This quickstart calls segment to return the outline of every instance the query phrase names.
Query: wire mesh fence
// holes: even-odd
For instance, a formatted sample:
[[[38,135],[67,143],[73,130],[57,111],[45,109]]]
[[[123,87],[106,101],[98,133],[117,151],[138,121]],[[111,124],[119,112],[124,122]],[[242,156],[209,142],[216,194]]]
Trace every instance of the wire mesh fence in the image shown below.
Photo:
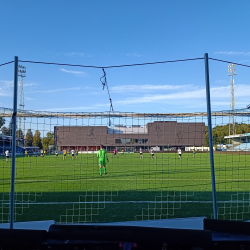
[[[15,221],[54,219],[58,222],[67,223],[79,223],[176,218],[204,216],[213,218],[212,190],[207,125],[207,117],[199,114],[186,114],[170,117],[159,114],[116,113],[115,115],[107,113],[68,113],[60,116],[56,113],[49,113],[46,118],[43,112],[25,112],[25,131],[16,131],[17,137],[17,149],[15,187]],[[240,110],[235,113],[237,135],[229,137],[228,132],[229,127],[228,122],[230,112],[215,112],[212,117],[215,169],[219,219],[249,219],[249,204],[250,200],[248,184],[250,172],[248,168],[250,157],[250,147],[248,142],[249,122],[248,110]],[[1,222],[9,222],[9,199],[11,158],[2,157],[1,214]],[[2,139],[1,151],[2,155],[8,150],[11,157],[11,130],[7,126]],[[106,165],[106,175],[99,167],[97,154],[102,144],[108,153],[108,161]],[[5,109],[5,119],[11,122],[7,115],[11,110]],[[111,120],[113,125],[109,126]]]
[[[13,109],[0,108],[0,116],[6,120],[1,128],[0,141],[1,177],[2,181],[1,187],[0,222],[10,222],[10,200],[13,133],[16,135],[16,143],[14,213],[16,221],[54,220],[60,223],[80,223],[149,220],[204,216],[208,218],[214,218],[210,154],[207,112],[192,112],[166,113],[152,112],[148,113],[118,112],[111,110],[107,112],[59,112],[29,110],[17,110],[17,130],[13,131],[12,125]],[[212,146],[214,154],[215,180],[218,214],[218,219],[245,220],[250,218],[249,206],[250,200],[249,179],[250,141],[249,109],[234,109],[236,110],[212,112],[211,116]],[[107,152],[106,164],[101,164],[97,155],[101,145]],[[205,104],[205,96],[203,92],[202,97],[197,107]],[[231,120],[234,121],[235,133],[230,132]],[[113,108],[110,88],[108,105]],[[105,79],[103,87],[107,82],[105,70],[103,70]],[[160,96],[172,100],[174,96]]]

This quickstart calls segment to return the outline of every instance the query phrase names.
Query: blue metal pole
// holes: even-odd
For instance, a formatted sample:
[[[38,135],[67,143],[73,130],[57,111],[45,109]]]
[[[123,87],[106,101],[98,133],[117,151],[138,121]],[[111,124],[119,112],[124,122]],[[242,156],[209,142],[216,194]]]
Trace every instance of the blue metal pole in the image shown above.
[[[14,205],[15,201],[14,197],[15,187],[15,168],[16,148],[16,127],[17,107],[17,101],[18,81],[18,58],[19,57],[15,56],[14,61],[14,91],[13,106],[12,125],[12,159],[11,178],[11,183],[10,202],[10,229],[13,229],[14,219]]]
[[[213,144],[212,131],[211,112],[211,107],[210,92],[209,73],[208,54],[209,53],[205,53],[204,57],[205,61],[205,72],[206,88],[206,92],[207,108],[208,128],[209,143],[210,155],[211,176],[212,184],[212,191],[213,203],[213,207],[214,219],[218,219],[217,201],[216,196],[215,174],[214,167],[214,163]]]

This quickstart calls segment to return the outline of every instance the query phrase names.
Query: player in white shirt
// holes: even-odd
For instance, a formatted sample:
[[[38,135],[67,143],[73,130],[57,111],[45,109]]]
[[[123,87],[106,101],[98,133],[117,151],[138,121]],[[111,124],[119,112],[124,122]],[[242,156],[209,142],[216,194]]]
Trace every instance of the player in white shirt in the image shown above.
[[[55,151],[56,158],[58,159],[58,151]]]
[[[8,162],[9,158],[9,153],[8,148],[5,152],[6,158],[6,162]]]
[[[72,157],[72,161],[74,158],[75,150],[73,148],[71,151]]]
[[[181,161],[182,152],[179,146],[177,152],[178,154]]]
[[[140,159],[144,158],[143,157],[143,152],[141,146],[140,148]]]
[[[152,147],[150,150],[151,156],[152,161],[154,157],[156,160],[156,158],[154,154],[154,149]]]

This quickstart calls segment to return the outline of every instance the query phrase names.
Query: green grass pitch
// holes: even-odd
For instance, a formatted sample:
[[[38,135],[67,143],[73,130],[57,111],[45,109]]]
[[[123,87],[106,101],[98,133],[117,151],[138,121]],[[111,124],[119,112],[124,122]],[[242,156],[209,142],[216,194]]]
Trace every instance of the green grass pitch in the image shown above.
[[[64,223],[82,223],[161,219],[205,216],[213,219],[212,189],[211,184],[210,158],[209,153],[197,153],[194,158],[192,153],[184,153],[181,160],[176,153],[156,153],[156,159],[152,160],[149,153],[143,153],[143,160],[138,153],[119,154],[115,156],[108,154],[107,175],[99,176],[98,160],[95,154],[80,154],[77,159],[72,160],[69,154],[64,162],[61,154],[57,160],[55,155],[47,155],[43,157],[26,157],[20,156],[16,158],[15,185],[15,221],[22,221],[53,220]],[[219,219],[243,220],[250,219],[249,205],[250,201],[250,155],[230,154],[230,151],[223,154],[214,154],[218,209]],[[0,157],[1,168],[0,177],[1,200],[0,207],[0,222],[9,222],[9,198],[11,174],[11,160],[7,163],[4,157]]]

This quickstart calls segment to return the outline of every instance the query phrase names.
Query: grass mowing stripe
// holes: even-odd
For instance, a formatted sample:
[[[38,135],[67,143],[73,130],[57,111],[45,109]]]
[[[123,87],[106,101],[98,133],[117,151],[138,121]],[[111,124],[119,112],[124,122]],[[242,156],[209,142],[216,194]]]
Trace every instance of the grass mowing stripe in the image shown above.
[[[103,177],[106,178],[105,181],[113,181],[113,179],[110,179],[113,177],[116,179],[114,180],[122,181],[151,181],[157,179],[155,180],[172,181],[184,181],[182,180],[189,181],[203,181],[203,180],[207,181],[211,181],[211,177],[210,179],[190,179],[192,178],[186,179],[180,179],[162,178],[155,178],[145,179],[147,178],[142,179],[136,178],[132,179],[126,178],[122,179],[111,176],[110,178],[107,177]],[[67,179],[59,179],[45,180],[47,179],[40,180],[36,179],[32,180],[33,179],[21,180],[17,180],[16,178],[15,182],[28,182],[32,181],[41,182],[66,182],[77,181],[74,179],[71,180]],[[250,179],[240,179],[236,178],[234,179],[222,179],[220,180],[227,181],[250,181]],[[95,181],[100,181],[100,177],[97,177],[93,179],[89,178],[83,178],[80,180]],[[2,181],[10,183],[10,180],[2,180]],[[217,181],[221,179],[217,178]]]
[[[53,156],[39,157],[19,157],[17,161],[15,186],[16,198],[17,220],[40,220],[44,218],[54,218],[61,222],[60,216],[65,216],[65,222],[78,220],[70,216],[80,215],[93,216],[93,221],[115,221],[128,220],[142,214],[156,215],[170,217],[202,216],[211,217],[212,212],[211,189],[211,177],[208,153],[198,154],[194,157],[190,154],[183,154],[181,162],[176,154],[170,153],[156,154],[157,160],[150,160],[150,154],[145,153],[143,161],[139,159],[139,154],[133,154],[115,157],[109,154],[110,161],[107,165],[108,176],[99,177],[98,160],[95,155],[79,155],[78,159],[73,160],[69,157],[64,161]],[[249,205],[250,201],[250,189],[248,183],[250,179],[250,155],[231,155],[227,152],[219,155],[215,154],[215,172],[219,209],[223,219],[231,218],[231,214],[246,215],[245,219],[250,219]],[[10,186],[11,162],[6,163],[2,156],[0,171],[0,188],[3,201],[8,202]],[[102,211],[97,209],[94,214],[86,214],[94,209],[91,204],[106,204]],[[8,206],[1,203],[1,215],[8,220]],[[83,211],[81,205],[90,207]]]
[[[114,204],[131,203],[154,203],[158,204],[167,203],[214,203],[211,201],[104,201],[96,202],[92,201],[94,202],[28,202],[24,203],[16,202],[16,205],[47,205],[74,204]],[[249,203],[249,201],[218,201],[218,203]],[[11,204],[9,203],[3,203],[1,204],[7,205]]]

